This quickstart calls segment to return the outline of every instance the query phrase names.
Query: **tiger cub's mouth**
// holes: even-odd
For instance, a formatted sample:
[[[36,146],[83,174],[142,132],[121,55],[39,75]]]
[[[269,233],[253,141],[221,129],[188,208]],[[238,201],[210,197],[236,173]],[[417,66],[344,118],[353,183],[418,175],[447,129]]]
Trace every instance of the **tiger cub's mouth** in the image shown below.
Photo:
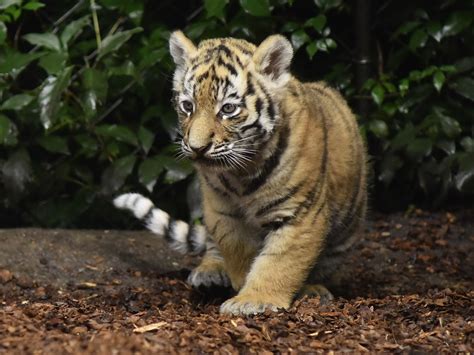
[[[239,141],[228,143],[229,142],[223,143],[217,145],[211,144],[205,149],[198,151],[191,149],[187,143],[183,141],[181,145],[182,150],[182,154],[197,163],[209,166],[220,167],[224,169],[238,170],[243,169],[245,170],[248,164],[252,163],[253,159],[257,152],[257,150],[242,146]]]

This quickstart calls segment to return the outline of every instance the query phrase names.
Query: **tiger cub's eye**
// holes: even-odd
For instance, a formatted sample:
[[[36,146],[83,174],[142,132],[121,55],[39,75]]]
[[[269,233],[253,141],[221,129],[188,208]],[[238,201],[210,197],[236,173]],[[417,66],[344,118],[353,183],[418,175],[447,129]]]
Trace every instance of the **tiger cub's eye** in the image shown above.
[[[181,102],[181,107],[182,111],[183,111],[188,114],[192,113],[193,111],[194,106],[192,102],[188,100],[185,100]]]
[[[231,104],[227,103],[228,104],[224,104],[221,109],[221,112],[228,115],[234,113],[237,107],[235,104]]]

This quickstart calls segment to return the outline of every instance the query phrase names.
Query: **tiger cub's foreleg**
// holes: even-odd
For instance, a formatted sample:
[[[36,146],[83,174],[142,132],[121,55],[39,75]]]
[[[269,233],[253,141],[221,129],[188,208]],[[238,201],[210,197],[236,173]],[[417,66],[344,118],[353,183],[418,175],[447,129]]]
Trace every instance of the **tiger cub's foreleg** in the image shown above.
[[[275,310],[279,308],[288,308],[295,296],[301,289],[322,248],[327,230],[327,208],[325,204],[309,214],[297,224],[287,225],[267,235],[264,246],[252,265],[243,287],[238,295],[223,303],[220,309],[222,313],[239,314],[253,314],[260,313],[268,309]]]
[[[219,286],[226,287],[230,286],[230,281],[225,270],[223,259],[216,245],[212,240],[208,240],[206,246],[206,252],[200,263],[190,274],[187,281],[191,285],[197,288],[202,286],[204,287]]]
[[[239,209],[232,205],[220,195],[209,189],[207,185],[204,185],[204,199],[203,203],[204,217],[207,228],[211,238],[216,245],[224,261],[224,268],[231,282],[232,287],[237,291],[241,289],[245,282],[246,277],[251,265],[261,246],[261,240],[255,236],[255,229],[249,226],[244,222],[242,214]]]

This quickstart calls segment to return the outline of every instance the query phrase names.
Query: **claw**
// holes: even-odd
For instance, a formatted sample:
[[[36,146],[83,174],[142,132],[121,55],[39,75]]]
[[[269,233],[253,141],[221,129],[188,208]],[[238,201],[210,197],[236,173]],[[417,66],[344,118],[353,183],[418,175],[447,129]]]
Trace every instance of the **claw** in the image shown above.
[[[247,300],[243,297],[236,296],[228,300],[221,305],[220,309],[220,313],[224,314],[239,315],[254,315],[258,314],[263,313],[267,310],[270,310],[274,312],[277,312],[279,308],[286,308],[284,307],[280,307],[271,303],[261,302],[257,301]]]

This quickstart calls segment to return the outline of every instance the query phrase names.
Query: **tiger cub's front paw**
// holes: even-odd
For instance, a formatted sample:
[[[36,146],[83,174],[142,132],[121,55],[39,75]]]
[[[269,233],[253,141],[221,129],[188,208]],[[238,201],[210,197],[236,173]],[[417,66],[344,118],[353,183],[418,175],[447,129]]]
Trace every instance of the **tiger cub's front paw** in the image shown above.
[[[250,295],[240,294],[222,303],[220,309],[220,313],[224,314],[241,315],[255,315],[260,313],[264,313],[268,309],[275,312],[279,309],[286,309],[289,307],[289,303],[282,302],[277,300],[272,300],[271,298],[261,297],[257,295]]]
[[[216,264],[201,264],[192,271],[188,277],[187,282],[192,286],[196,288],[203,287],[210,287],[215,286],[230,287],[230,281],[222,265]]]

